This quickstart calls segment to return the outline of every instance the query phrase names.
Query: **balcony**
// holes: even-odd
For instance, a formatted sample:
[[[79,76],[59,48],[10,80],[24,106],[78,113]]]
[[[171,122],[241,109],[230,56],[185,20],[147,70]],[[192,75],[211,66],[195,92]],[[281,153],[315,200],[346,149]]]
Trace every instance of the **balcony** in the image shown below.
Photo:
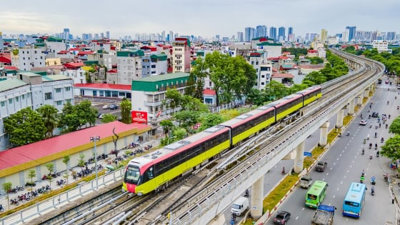
[[[162,102],[161,101],[157,102],[155,102],[145,101],[144,104],[146,106],[151,107],[149,106],[153,107],[162,105]]]

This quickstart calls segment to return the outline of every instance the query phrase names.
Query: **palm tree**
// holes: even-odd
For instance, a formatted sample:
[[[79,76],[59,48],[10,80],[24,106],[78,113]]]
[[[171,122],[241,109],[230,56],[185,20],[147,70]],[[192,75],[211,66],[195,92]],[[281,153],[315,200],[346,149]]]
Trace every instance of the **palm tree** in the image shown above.
[[[46,136],[47,138],[52,137],[53,133],[53,130],[57,127],[58,123],[58,117],[57,115],[58,111],[54,106],[48,105],[44,105],[37,109],[37,112],[40,113],[40,114],[44,120],[45,125],[46,129]]]

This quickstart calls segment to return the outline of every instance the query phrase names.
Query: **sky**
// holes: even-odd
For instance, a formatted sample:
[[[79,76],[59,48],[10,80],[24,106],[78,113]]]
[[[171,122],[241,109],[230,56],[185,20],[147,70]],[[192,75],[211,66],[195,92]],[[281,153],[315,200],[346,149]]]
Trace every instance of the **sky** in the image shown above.
[[[71,33],[79,36],[83,33],[98,33],[110,31],[112,39],[137,33],[161,33],[164,29],[167,33],[171,30],[183,35],[191,34],[204,37],[212,37],[217,34],[230,37],[248,26],[266,25],[269,32],[269,27],[292,26],[296,35],[303,35],[308,32],[320,32],[321,28],[328,29],[328,36],[343,32],[347,25],[356,26],[358,30],[400,31],[400,0],[394,0],[256,0],[114,0],[70,0],[66,1],[56,0],[1,0],[0,15],[0,31],[6,34],[27,34],[46,33],[50,34],[59,33],[66,27],[70,28]]]

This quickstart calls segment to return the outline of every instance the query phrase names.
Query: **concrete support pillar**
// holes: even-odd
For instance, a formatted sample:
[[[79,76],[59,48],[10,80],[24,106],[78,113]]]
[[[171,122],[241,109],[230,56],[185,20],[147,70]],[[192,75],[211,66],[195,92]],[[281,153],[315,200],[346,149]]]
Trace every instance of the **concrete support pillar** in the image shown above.
[[[358,96],[357,97],[357,105],[361,106],[362,105],[362,101],[363,95],[362,93]]]
[[[348,107],[348,115],[353,115],[354,113],[354,106],[355,108],[354,103],[354,99],[353,99],[349,102]]]
[[[261,217],[263,212],[263,208],[264,190],[264,176],[263,176],[257,180],[252,186],[251,195],[251,204],[250,211],[252,218],[257,219]]]
[[[320,128],[320,138],[319,145],[321,146],[325,146],[327,143],[328,132],[329,126],[330,123],[328,121],[324,123]]]
[[[305,141],[302,141],[296,148],[296,155],[294,161],[294,169],[295,173],[300,173],[303,169],[304,151]]]
[[[344,113],[344,109],[341,109],[337,114],[337,118],[335,127],[338,128],[339,128],[343,127]]]

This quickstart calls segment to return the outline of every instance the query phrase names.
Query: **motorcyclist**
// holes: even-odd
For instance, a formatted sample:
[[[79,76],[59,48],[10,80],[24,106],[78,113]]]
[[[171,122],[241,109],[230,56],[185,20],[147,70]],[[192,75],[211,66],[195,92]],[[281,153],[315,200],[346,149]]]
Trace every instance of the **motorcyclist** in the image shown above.
[[[376,180],[375,176],[372,176],[371,179],[371,184],[374,185],[375,185],[376,181]]]
[[[365,153],[365,150],[363,148],[362,150],[362,155],[366,154]]]
[[[350,136],[350,132],[348,130],[347,132],[347,136]]]
[[[363,183],[365,179],[366,178],[362,175],[360,178],[360,183]]]
[[[384,138],[382,136],[381,141],[382,144],[384,142]]]
[[[375,144],[375,148],[376,150],[378,146],[376,142]]]
[[[377,138],[377,132],[375,132],[375,138]]]
[[[373,196],[375,192],[374,187],[373,185],[371,188],[371,193]]]
[[[369,146],[370,150],[372,147],[372,143],[370,143]]]
[[[282,174],[285,174],[285,167],[283,167],[282,170]]]
[[[378,158],[380,153],[379,152],[378,150],[376,153],[376,157]]]

